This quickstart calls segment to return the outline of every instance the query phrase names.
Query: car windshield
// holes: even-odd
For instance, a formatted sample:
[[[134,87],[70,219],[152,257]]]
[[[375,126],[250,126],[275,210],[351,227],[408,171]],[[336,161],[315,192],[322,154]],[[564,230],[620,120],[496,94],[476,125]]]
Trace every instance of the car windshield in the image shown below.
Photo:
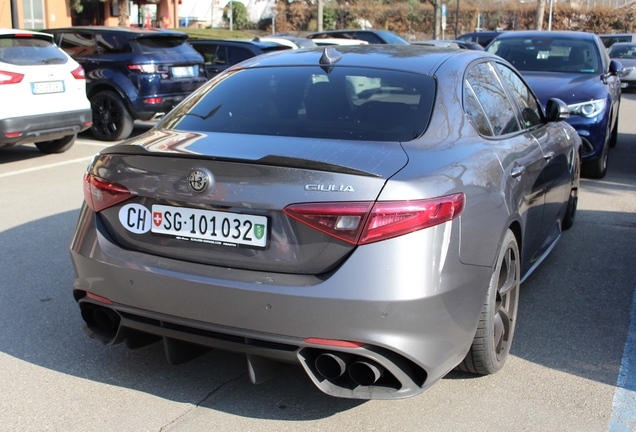
[[[423,134],[430,118],[435,90],[435,81],[432,77],[410,73],[362,68],[304,66],[300,67],[254,68],[236,71],[217,80],[174,110],[160,123],[159,127],[178,130],[316,138],[379,141],[409,141]]]
[[[65,64],[69,59],[50,41],[46,39],[41,39],[30,35],[26,36],[13,35],[0,35],[0,62],[23,66],[37,65]]]
[[[385,41],[386,43],[391,44],[399,44],[408,45],[409,43],[402,38],[398,36],[393,33],[386,31],[388,32],[379,32],[379,33]]]
[[[186,38],[182,37],[162,36],[157,36],[153,37],[142,37],[135,39],[144,54],[159,53],[165,54],[174,53],[188,53],[192,52],[192,48],[186,43]]]
[[[601,70],[599,54],[594,44],[589,40],[559,38],[539,37],[515,38],[508,37],[496,40],[488,47],[488,51],[505,59],[515,66],[520,71],[538,71],[572,73],[581,73],[598,74]]]
[[[613,45],[609,51],[609,57],[617,59],[636,59],[636,44],[624,45],[621,44],[617,45]]]

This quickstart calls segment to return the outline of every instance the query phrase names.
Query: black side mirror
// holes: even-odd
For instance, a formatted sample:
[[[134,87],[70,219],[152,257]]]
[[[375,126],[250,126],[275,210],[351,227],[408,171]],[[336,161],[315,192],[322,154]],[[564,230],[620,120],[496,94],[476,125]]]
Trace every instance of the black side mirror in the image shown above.
[[[561,121],[567,119],[570,115],[570,111],[567,105],[561,100],[557,98],[552,98],[547,101],[546,107],[546,117],[549,122],[554,122]]]

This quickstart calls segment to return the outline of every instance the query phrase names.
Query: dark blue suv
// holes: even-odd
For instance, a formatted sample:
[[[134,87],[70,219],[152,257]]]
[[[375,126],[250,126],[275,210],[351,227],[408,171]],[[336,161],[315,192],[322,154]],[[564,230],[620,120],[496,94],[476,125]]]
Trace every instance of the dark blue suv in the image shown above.
[[[592,178],[601,178],[606,175],[609,149],[617,144],[619,109],[621,97],[620,72],[623,66],[615,60],[611,60],[599,37],[592,33],[568,31],[553,32],[535,31],[503,32],[487,47],[487,51],[504,58],[519,70],[545,108],[549,98],[559,98],[568,105],[571,115],[566,121],[572,125],[581,138],[582,175]]]
[[[87,95],[91,103],[93,114],[92,134],[99,140],[112,141],[127,138],[132,131],[134,120],[150,120],[169,111],[191,93],[207,81],[203,58],[186,42],[187,35],[180,32],[141,28],[96,27],[91,26],[45,30],[55,36],[55,43],[84,67],[87,83]]]

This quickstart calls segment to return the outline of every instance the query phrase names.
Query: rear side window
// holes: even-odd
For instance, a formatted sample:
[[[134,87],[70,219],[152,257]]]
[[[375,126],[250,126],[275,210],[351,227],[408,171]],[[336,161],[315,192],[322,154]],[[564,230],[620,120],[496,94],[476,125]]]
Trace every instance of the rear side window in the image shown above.
[[[435,81],[430,76],[401,72],[361,68],[334,67],[327,72],[316,66],[276,68],[255,68],[233,72],[173,111],[162,121],[159,127],[189,131],[214,132],[354,140],[385,141],[411,141],[423,133],[428,123],[432,109],[435,92]]]
[[[64,33],[59,46],[72,57],[76,57],[96,55],[97,53],[97,49],[92,34],[88,33]]]
[[[250,50],[246,49],[237,47],[227,46],[227,64],[233,65],[238,63],[254,56]]]
[[[128,53],[133,52],[129,44],[127,39],[123,35],[115,34],[97,34],[95,38],[97,43],[98,48],[101,55],[106,55]]]
[[[191,53],[193,49],[186,43],[186,38],[179,37],[160,36],[162,37],[142,37],[135,40],[144,54],[159,53],[163,54],[176,53]]]
[[[464,110],[477,130],[484,135],[500,136],[520,131],[515,109],[507,97],[498,76],[490,63],[484,62],[471,67],[466,76],[464,91]],[[490,124],[490,132],[486,131],[483,124],[483,113],[471,111],[479,106]]]
[[[19,37],[12,35],[0,36],[0,62],[16,65],[34,65],[63,64],[68,61],[68,57],[63,54],[50,40],[33,37]]]

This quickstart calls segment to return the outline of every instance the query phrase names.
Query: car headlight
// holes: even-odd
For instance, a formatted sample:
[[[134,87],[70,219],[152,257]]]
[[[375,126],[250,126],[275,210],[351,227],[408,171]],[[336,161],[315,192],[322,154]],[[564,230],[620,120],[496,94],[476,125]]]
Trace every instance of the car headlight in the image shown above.
[[[598,99],[580,103],[568,105],[571,115],[579,115],[584,117],[591,118],[596,116],[600,114],[604,110],[606,103],[604,99]]]

